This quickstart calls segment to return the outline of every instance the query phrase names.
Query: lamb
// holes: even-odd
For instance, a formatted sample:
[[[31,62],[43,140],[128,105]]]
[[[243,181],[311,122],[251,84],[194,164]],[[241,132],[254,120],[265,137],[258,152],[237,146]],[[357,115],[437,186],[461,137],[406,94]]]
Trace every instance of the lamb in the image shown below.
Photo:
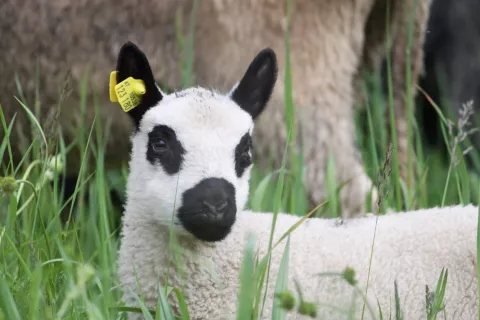
[[[386,48],[392,48],[394,55],[394,74],[393,83],[400,155],[406,145],[404,100],[402,93],[405,89],[405,47],[409,25],[403,17],[414,17],[411,59],[413,94],[416,76],[421,68],[422,47],[430,0],[354,0],[292,0],[290,26],[286,24],[287,4],[270,0],[244,1],[221,0],[199,1],[197,8],[192,0],[147,0],[138,5],[128,0],[110,1],[98,0],[70,1],[0,0],[0,22],[2,55],[0,59],[0,91],[4,93],[0,101],[8,124],[16,116],[11,138],[14,156],[18,164],[29,144],[31,131],[27,116],[13,96],[24,97],[27,105],[33,109],[38,103],[42,128],[53,128],[57,103],[66,73],[69,69],[71,93],[64,101],[56,121],[68,146],[79,136],[87,136],[95,115],[106,135],[105,168],[115,169],[128,159],[128,136],[132,126],[124,113],[110,103],[99,93],[108,90],[105,78],[111,58],[116,56],[125,36],[142,46],[151,59],[152,68],[162,83],[171,88],[184,86],[179,62],[184,58],[184,48],[177,41],[178,25],[185,36],[189,29],[189,17],[195,8],[194,36],[193,81],[200,85],[212,85],[224,91],[233,86],[241,65],[246,65],[253,54],[265,44],[276,50],[282,65],[280,77],[284,77],[285,45],[284,37],[288,27],[290,36],[293,91],[298,140],[303,142],[306,171],[304,182],[313,208],[327,197],[324,174],[328,155],[331,151],[337,160],[337,185],[347,182],[341,193],[342,214],[345,218],[365,211],[367,195],[372,191],[374,204],[376,191],[362,163],[361,156],[355,145],[353,114],[355,106],[362,103],[362,73],[376,71]],[[271,107],[259,119],[254,133],[257,143],[255,151],[258,166],[264,168],[271,158],[279,168],[287,136],[284,121],[284,91],[283,80],[272,94]],[[76,146],[67,153],[66,174],[76,176],[85,150]],[[79,88],[85,75],[89,77],[86,112],[79,107],[81,99]],[[387,20],[392,41],[388,44],[386,34]],[[17,92],[16,75],[22,87],[22,96]],[[93,110],[94,98],[99,102],[98,115]],[[104,144],[93,135],[91,143]],[[36,71],[40,88],[36,90]],[[87,160],[95,159],[88,153]],[[92,166],[86,166],[87,174]]]
[[[113,85],[142,80],[144,86],[136,107],[126,111],[135,127],[131,135],[132,146],[127,185],[127,196],[118,259],[118,274],[124,294],[123,299],[128,306],[138,306],[137,297],[142,296],[147,306],[155,309],[159,282],[163,287],[168,275],[168,285],[179,288],[185,295],[191,319],[235,319],[240,270],[246,241],[249,234],[253,232],[259,259],[266,255],[273,213],[244,211],[249,192],[249,178],[252,167],[253,131],[254,124],[268,103],[276,82],[278,66],[275,52],[271,48],[262,49],[251,62],[243,76],[226,94],[199,87],[166,94],[157,86],[146,55],[134,43],[128,42],[120,49]],[[388,215],[352,218],[339,223],[334,219],[313,218],[305,220],[290,236],[290,248],[288,286],[293,289],[293,280],[298,280],[305,298],[324,304],[316,312],[320,319],[346,319],[348,315],[328,306],[333,305],[346,311],[353,305],[353,319],[359,319],[362,303],[361,296],[354,297],[354,289],[343,280],[316,276],[321,272],[340,272],[349,266],[355,270],[360,288],[364,290],[367,279],[372,242],[375,237],[367,298],[376,313],[377,301],[386,319],[394,308],[394,280],[398,282],[398,291],[405,319],[426,319],[425,286],[434,287],[443,267],[449,271],[445,300],[447,315],[452,319],[475,319],[477,312],[476,240],[478,208],[470,205],[427,209]],[[274,287],[286,239],[272,253],[271,271],[264,317],[269,319],[274,301]],[[274,243],[292,226],[299,221],[300,217],[279,213],[274,232]],[[180,313],[178,302],[172,294],[169,299],[176,313]],[[138,313],[130,313],[129,320],[142,318]],[[364,319],[379,319],[367,311]],[[306,319],[292,313],[290,319]],[[172,247],[178,249],[173,257]],[[172,238],[178,246],[172,246]]]

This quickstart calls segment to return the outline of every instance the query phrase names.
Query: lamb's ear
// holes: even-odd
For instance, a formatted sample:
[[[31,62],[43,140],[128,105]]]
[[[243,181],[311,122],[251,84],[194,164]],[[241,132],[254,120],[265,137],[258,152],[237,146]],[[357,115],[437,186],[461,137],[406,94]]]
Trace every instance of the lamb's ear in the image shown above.
[[[127,112],[133,121],[137,129],[142,118],[146,111],[157,104],[164,96],[157,86],[148,60],[143,52],[132,42],[127,42],[120,49],[117,62],[117,84],[130,77],[143,81],[145,86],[145,93],[141,97],[141,102],[139,105]]]
[[[277,77],[278,66],[275,52],[269,48],[265,48],[257,54],[257,56],[253,59],[242,79],[233,87],[229,94],[232,100],[236,102],[240,107],[251,115],[254,120],[262,113],[270,98],[274,88]]]

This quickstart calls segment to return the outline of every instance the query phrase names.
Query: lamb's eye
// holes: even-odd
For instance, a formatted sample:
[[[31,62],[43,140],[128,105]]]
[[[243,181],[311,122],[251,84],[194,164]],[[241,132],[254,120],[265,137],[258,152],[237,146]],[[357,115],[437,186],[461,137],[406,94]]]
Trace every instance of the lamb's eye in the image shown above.
[[[252,140],[249,133],[246,133],[240,140],[236,147],[234,152],[235,162],[235,169],[237,177],[240,178],[242,177],[245,170],[252,165],[253,161],[252,158],[253,154],[252,150],[253,150]]]
[[[166,149],[167,145],[165,141],[161,138],[155,138],[155,139],[151,141],[151,143],[152,147],[155,152],[160,152]]]
[[[249,149],[248,149],[243,152],[241,157],[242,163],[241,163],[243,167],[248,167],[252,162],[252,160],[249,151],[251,150]]]

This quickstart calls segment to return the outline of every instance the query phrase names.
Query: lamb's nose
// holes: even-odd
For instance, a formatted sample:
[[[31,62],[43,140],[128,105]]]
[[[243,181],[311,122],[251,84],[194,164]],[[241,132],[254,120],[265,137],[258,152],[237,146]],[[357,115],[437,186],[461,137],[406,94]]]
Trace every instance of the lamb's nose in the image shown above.
[[[203,201],[203,203],[212,215],[220,218],[221,216],[224,212],[227,207],[228,204],[226,198],[215,201],[212,199],[208,199]]]

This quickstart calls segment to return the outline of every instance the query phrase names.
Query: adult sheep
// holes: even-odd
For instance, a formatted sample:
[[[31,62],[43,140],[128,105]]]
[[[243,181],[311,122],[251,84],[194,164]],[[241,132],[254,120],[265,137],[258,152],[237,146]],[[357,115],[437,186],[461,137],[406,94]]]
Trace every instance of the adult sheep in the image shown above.
[[[0,78],[1,102],[8,124],[17,111],[16,123],[11,141],[18,161],[28,145],[31,126],[26,124],[26,115],[12,95],[17,94],[16,73],[28,106],[39,104],[42,127],[49,129],[67,70],[71,70],[71,87],[73,91],[63,103],[58,121],[68,145],[82,133],[87,136],[95,114],[91,107],[95,100],[93,93],[81,98],[79,87],[84,74],[90,77],[90,87],[101,93],[106,91],[108,67],[126,37],[139,44],[151,58],[152,67],[159,79],[170,88],[182,87],[180,62],[184,56],[176,32],[177,17],[183,17],[177,25],[184,31],[189,29],[189,15],[194,6],[194,0],[147,0],[140,5],[127,1],[64,1],[0,0],[0,22],[1,38]],[[330,152],[335,156],[338,184],[350,181],[341,191],[343,216],[364,212],[366,197],[373,186],[363,166],[360,154],[355,145],[353,115],[355,102],[360,100],[362,71],[375,71],[387,46],[385,31],[389,20],[393,48],[396,53],[394,78],[396,114],[400,155],[406,145],[404,102],[401,92],[405,91],[405,45],[409,28],[406,18],[414,16],[411,79],[415,79],[421,64],[424,27],[428,14],[428,0],[320,0],[292,1],[290,28],[291,56],[295,118],[303,123],[298,129],[304,144],[304,157],[307,166],[304,180],[312,205],[321,202],[326,197],[325,178],[326,160]],[[212,85],[221,90],[231,87],[236,76],[254,53],[266,44],[278,52],[283,77],[285,56],[286,4],[269,0],[251,1],[200,1],[195,14],[193,68],[194,82],[199,85]],[[280,165],[287,137],[283,116],[284,87],[282,82],[272,95],[272,106],[258,121],[255,132],[259,165],[267,164],[271,155],[276,166]],[[130,123],[122,111],[108,103],[103,94],[96,94],[100,105],[97,122],[110,131],[106,139],[105,158],[107,168],[112,168],[127,160]],[[66,167],[69,174],[77,174],[84,150],[79,147],[69,151]],[[87,106],[85,111],[78,107],[83,100]],[[387,7],[391,14],[387,20]]]
[[[127,306],[138,305],[137,297],[142,296],[148,307],[155,308],[159,282],[164,287],[168,274],[168,285],[180,288],[185,295],[191,319],[235,319],[243,253],[248,234],[254,232],[259,258],[266,255],[273,214],[244,211],[249,191],[249,178],[252,165],[252,133],[254,122],[263,111],[272,93],[277,77],[277,62],[275,52],[265,48],[255,57],[242,77],[227,94],[201,88],[192,88],[166,95],[157,86],[146,56],[135,44],[126,43],[118,55],[116,81],[120,84],[130,77],[144,81],[145,91],[138,106],[127,112],[134,124],[126,204],[119,252],[118,271]],[[342,271],[348,266],[356,270],[361,288],[365,286],[369,269],[373,237],[375,241],[371,263],[368,298],[375,311],[378,303],[386,319],[393,308],[395,279],[398,284],[398,292],[405,319],[424,319],[426,314],[425,285],[434,288],[443,266],[449,270],[445,301],[447,313],[451,319],[473,319],[477,317],[476,237],[478,208],[469,205],[416,211],[382,216],[347,219],[342,225],[331,219],[313,218],[300,225],[291,235],[288,285],[292,290],[294,278],[300,283],[304,298],[347,309],[353,304],[353,318],[358,320],[363,300],[360,295],[354,300],[354,288],[342,280],[315,276],[320,272]],[[265,314],[268,318],[272,309],[274,288],[285,240],[273,251]],[[301,218],[278,213],[274,236],[274,242]],[[334,308],[320,307],[317,312],[320,319],[346,319],[347,315]],[[178,303],[172,294],[170,302],[179,313]],[[130,313],[131,320],[141,315]],[[373,319],[368,311],[364,319]]]
[[[419,84],[432,100],[439,105],[443,113],[457,123],[461,118],[464,122],[466,117],[462,113],[463,106],[473,99],[473,110],[469,123],[465,124],[463,130],[470,133],[469,137],[475,150],[480,150],[480,133],[478,129],[480,125],[480,84],[478,77],[480,70],[480,21],[477,17],[477,12],[480,12],[480,2],[468,0],[433,0],[431,6],[428,22],[428,32],[425,37],[424,50],[424,70],[419,79]],[[429,100],[422,94],[418,94],[416,105],[419,112],[418,119],[421,126],[427,129],[427,142],[448,154],[440,126],[440,118]],[[467,163],[473,167],[472,160],[473,152],[466,156]],[[476,128],[476,132],[471,131]],[[475,170],[480,170],[480,166]]]

